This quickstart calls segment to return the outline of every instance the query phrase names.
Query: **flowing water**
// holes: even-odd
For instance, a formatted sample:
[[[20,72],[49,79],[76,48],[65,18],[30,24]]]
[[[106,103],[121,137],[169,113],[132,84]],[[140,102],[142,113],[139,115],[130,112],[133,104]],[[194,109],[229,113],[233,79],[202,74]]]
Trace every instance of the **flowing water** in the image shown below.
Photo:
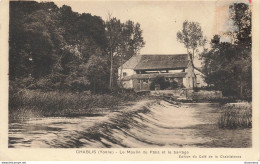
[[[216,124],[219,116],[218,108],[218,104],[203,103],[174,105],[165,101],[142,100],[128,107],[124,107],[118,112],[113,112],[104,115],[89,117],[49,117],[33,119],[20,122],[14,122],[9,124],[9,148],[29,147],[50,148],[48,147],[61,148],[77,148],[81,147],[92,148],[113,147],[111,148],[124,147],[136,148],[155,147],[251,147],[251,129],[237,130],[222,130],[218,128]],[[235,144],[239,142],[244,143],[241,145]]]

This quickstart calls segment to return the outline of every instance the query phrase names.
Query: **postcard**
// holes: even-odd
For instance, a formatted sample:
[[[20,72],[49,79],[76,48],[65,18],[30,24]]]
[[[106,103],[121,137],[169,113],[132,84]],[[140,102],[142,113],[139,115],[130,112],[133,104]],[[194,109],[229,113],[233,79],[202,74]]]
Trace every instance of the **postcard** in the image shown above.
[[[260,63],[259,48],[259,1],[253,0],[236,1],[238,0],[168,1],[126,1],[93,1],[89,0],[75,1],[56,0],[52,1],[15,1],[1,0],[1,68],[0,159],[6,161],[97,161],[137,161],[259,161],[259,83]]]

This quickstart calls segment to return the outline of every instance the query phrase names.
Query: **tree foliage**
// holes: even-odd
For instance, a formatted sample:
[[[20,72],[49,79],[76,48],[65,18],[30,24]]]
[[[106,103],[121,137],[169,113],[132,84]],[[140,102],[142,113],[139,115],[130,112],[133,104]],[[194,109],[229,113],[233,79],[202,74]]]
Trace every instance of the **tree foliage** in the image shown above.
[[[41,2],[41,3],[30,1],[10,1],[10,21],[9,44],[9,73],[10,83],[23,88],[50,90],[58,90],[56,89],[78,91],[93,90],[93,76],[98,74],[102,79],[102,84],[99,80],[96,85],[107,87],[108,79],[107,73],[109,69],[107,65],[108,61],[105,51],[107,46],[107,40],[105,34],[105,25],[103,20],[99,17],[84,13],[80,14],[72,11],[70,7],[65,5],[59,8],[52,2]],[[94,74],[92,67],[88,66],[96,55],[100,58],[102,62],[92,63],[103,66],[103,72],[99,68]]]
[[[199,23],[197,22],[190,22],[186,20],[186,21],[183,22],[183,25],[182,30],[177,32],[177,39],[181,44],[182,42],[187,50],[187,52],[190,56],[190,60],[193,62],[195,57],[195,53],[198,49],[198,47],[203,46],[205,45],[206,41],[205,37],[203,36],[203,32]]]
[[[100,17],[85,13],[80,14],[72,11],[71,7],[65,5],[58,7],[52,2],[15,1],[10,1],[10,7],[9,60],[9,71],[11,83],[24,88],[50,90],[64,90],[81,91],[90,90],[95,93],[107,90],[109,86],[109,77],[115,77],[114,74],[109,75],[109,69],[118,67],[119,61],[123,62],[139,51],[144,45],[140,24],[129,21],[122,23],[116,17],[105,22]],[[112,60],[110,58],[112,53]]]
[[[141,28],[139,23],[134,23],[133,21],[129,20],[124,23],[123,23],[118,19],[114,17],[112,18],[110,14],[109,17],[107,21],[106,22],[106,35],[108,43],[107,49],[107,53],[110,57],[110,89],[113,89],[114,81],[116,81],[116,78],[115,73],[116,69],[114,68],[117,68],[134,55],[138,54],[141,48],[144,47],[145,43],[143,39],[142,32]]]
[[[208,84],[210,84],[216,88],[223,91],[225,95],[228,95],[244,97],[251,97],[252,91],[252,76],[251,41],[251,13],[250,9],[247,4],[241,3],[235,3],[230,6],[230,21],[234,23],[232,30],[226,33],[231,38],[232,42],[221,42],[221,36],[215,35],[211,41],[211,50],[205,50],[201,55],[203,62],[203,71],[206,75],[205,79]]]
[[[86,73],[86,77],[88,77],[91,82],[91,87],[94,92],[94,93],[99,92],[105,91],[107,87],[107,80],[109,76],[108,63],[106,58],[104,58],[101,51],[97,50],[97,52],[91,56],[87,63],[84,65],[83,70],[88,70]]]
[[[226,33],[226,35],[230,35],[232,38],[234,44],[239,45],[246,49],[251,49],[251,39],[252,41],[251,26],[252,21],[251,18],[251,10],[247,4],[241,3],[234,3],[232,6],[231,4],[229,8],[230,12],[230,21],[232,21],[234,25],[234,29]]]

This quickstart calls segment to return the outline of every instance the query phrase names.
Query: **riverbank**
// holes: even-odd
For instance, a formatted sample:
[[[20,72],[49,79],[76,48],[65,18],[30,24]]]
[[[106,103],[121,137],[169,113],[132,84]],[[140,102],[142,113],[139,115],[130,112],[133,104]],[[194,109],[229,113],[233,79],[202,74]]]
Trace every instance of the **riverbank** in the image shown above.
[[[137,100],[141,97],[133,93],[104,94],[95,94],[79,93],[67,92],[51,91],[45,92],[34,90],[23,89],[17,92],[9,94],[9,122],[17,121],[30,118],[45,117],[53,116],[56,117],[63,117],[90,116],[104,114],[102,113],[118,110],[117,106],[124,104],[130,103]]]

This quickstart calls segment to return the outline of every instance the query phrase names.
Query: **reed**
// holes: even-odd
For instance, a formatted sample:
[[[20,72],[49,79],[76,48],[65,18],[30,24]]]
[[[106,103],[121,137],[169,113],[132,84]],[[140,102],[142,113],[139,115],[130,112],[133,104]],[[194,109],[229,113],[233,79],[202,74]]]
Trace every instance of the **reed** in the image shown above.
[[[250,103],[243,103],[241,104],[228,104],[223,106],[222,109],[223,110],[220,117],[219,116],[218,124],[219,128],[226,129],[248,128],[250,128],[252,127],[252,104]]]
[[[34,90],[28,90],[24,89],[14,93],[9,92],[9,119],[12,120],[27,117],[54,116],[67,116],[89,114],[96,114],[98,108],[102,108],[102,110],[110,110],[114,107],[119,105],[120,102],[125,101],[132,100],[136,98],[135,96],[123,95],[116,95],[104,94],[96,95],[81,93],[62,92],[56,91],[43,92]]]

